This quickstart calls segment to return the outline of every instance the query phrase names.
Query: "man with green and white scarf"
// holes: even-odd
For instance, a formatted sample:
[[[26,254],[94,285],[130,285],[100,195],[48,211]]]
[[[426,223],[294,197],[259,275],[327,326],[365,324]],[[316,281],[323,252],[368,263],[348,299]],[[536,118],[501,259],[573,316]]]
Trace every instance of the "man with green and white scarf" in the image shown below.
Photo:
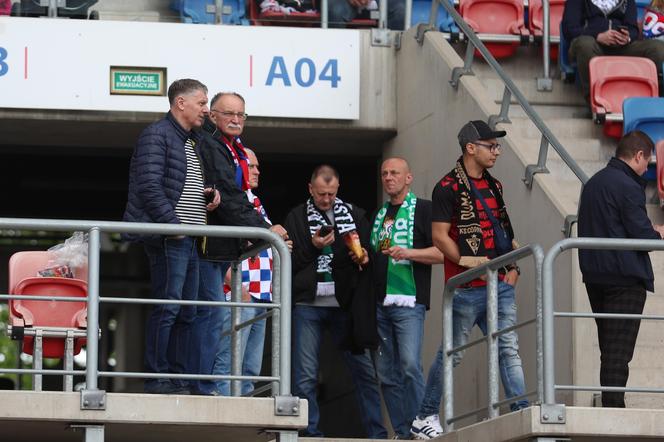
[[[374,215],[370,241],[377,303],[377,320],[380,345],[374,356],[377,372],[393,429],[398,438],[409,439],[411,423],[416,414],[424,393],[425,384],[421,362],[421,352],[425,312],[429,308],[431,277],[431,265],[443,263],[443,254],[432,244],[431,223],[431,201],[417,198],[409,189],[413,179],[408,162],[401,158],[388,158],[381,165],[381,178],[383,189],[390,199]]]

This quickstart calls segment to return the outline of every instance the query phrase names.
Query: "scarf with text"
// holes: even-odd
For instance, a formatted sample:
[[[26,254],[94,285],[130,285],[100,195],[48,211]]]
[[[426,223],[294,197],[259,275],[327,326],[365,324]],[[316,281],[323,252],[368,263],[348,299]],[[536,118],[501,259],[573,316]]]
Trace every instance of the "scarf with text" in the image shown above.
[[[489,260],[484,244],[483,235],[475,196],[472,191],[467,174],[463,165],[462,156],[457,161],[454,171],[457,184],[458,216],[457,226],[459,234],[457,242],[459,247],[460,257],[459,265],[470,268],[475,267]],[[496,200],[498,211],[498,219],[509,236],[513,241],[514,235],[499,185],[486,169],[482,176],[487,182],[492,193]]]
[[[333,248],[329,245],[323,248],[317,260],[317,269],[318,283],[317,296],[327,296],[334,295],[334,283],[332,277],[331,263],[333,258]],[[333,206],[334,224],[336,232],[339,236],[357,229],[349,206],[340,199],[336,198]],[[306,205],[308,222],[311,236],[314,236],[319,229],[325,225],[330,225],[326,215],[319,210],[315,205],[312,198],[308,198]]]
[[[381,253],[380,244],[389,240],[389,245],[412,249],[413,245],[415,211],[417,199],[413,193],[409,192],[397,212],[389,231],[383,225],[390,202],[385,203],[376,216],[369,241],[376,252]],[[383,305],[388,306],[393,305],[414,308],[416,301],[416,288],[412,262],[406,259],[398,261],[388,256],[386,295]]]

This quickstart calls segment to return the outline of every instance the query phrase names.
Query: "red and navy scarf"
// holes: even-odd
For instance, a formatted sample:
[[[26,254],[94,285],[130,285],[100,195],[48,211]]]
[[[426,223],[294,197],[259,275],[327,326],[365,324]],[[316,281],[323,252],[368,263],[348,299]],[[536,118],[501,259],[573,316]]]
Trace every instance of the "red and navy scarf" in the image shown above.
[[[225,145],[231,154],[236,167],[236,183],[243,191],[247,191],[249,188],[248,179],[249,175],[248,168],[248,161],[246,151],[239,137],[235,137],[232,139],[227,137],[222,133],[219,138]]]

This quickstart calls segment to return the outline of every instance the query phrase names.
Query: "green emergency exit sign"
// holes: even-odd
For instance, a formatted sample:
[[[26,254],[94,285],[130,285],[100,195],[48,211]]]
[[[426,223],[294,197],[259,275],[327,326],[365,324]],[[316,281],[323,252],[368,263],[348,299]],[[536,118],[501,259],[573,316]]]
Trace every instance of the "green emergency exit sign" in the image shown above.
[[[166,68],[144,68],[116,67],[112,66],[110,69],[110,93],[124,95],[145,95],[162,96],[166,95]]]

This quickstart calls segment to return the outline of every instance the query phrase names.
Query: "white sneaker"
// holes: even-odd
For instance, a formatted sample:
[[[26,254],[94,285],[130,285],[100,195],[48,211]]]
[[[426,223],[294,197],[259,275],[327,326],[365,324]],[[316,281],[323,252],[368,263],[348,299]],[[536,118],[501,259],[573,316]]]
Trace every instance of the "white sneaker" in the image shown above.
[[[421,419],[417,415],[412,423],[410,431],[415,438],[419,440],[428,440],[436,438],[444,433],[440,423],[439,416],[436,414],[434,415],[427,416]]]

